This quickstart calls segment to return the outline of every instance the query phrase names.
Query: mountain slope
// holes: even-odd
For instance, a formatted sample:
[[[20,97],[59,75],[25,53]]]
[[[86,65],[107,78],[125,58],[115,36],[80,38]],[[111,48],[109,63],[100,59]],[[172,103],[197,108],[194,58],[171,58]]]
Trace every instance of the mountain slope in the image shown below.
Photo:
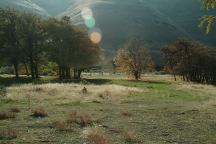
[[[173,41],[179,37],[189,37],[211,45],[216,45],[216,41],[214,40],[216,31],[206,36],[202,30],[197,27],[198,23],[198,19],[205,13],[200,10],[200,3],[196,0],[123,0],[54,0],[1,0],[0,3],[2,5],[7,5],[16,6],[20,8],[28,9],[44,15],[61,16],[65,15],[72,16],[72,20],[74,20],[74,23],[81,24],[83,23],[80,13],[84,7],[88,7],[92,8],[96,22],[96,26],[100,28],[103,34],[103,39],[101,45],[108,52],[114,53],[116,49],[122,46],[126,41],[132,37],[140,37],[145,41],[146,47],[149,47],[153,53],[158,53],[161,46],[162,46]],[[28,6],[25,6],[27,2]]]
[[[36,13],[42,16],[50,16],[47,11],[35,3],[30,0],[0,0],[0,6],[3,7],[14,7],[22,10],[35,12]]]
[[[210,35],[205,35],[203,31],[197,27],[198,21],[201,16],[205,14],[204,12],[200,10],[200,5],[199,1],[195,0],[162,0],[164,1],[158,0],[99,0],[72,0],[70,6],[63,12],[58,15],[68,15],[74,17],[74,23],[82,21],[80,14],[80,10],[85,7],[91,7],[93,10],[94,16],[96,19],[97,27],[101,28],[103,34],[103,38],[102,45],[107,51],[116,49],[122,46],[126,41],[132,37],[138,37],[142,38],[145,42],[147,47],[151,48],[152,51],[158,53],[158,50],[161,46],[173,41],[174,40],[179,37],[188,37],[206,43],[210,45],[215,45],[216,41],[214,40],[215,34],[213,31]]]

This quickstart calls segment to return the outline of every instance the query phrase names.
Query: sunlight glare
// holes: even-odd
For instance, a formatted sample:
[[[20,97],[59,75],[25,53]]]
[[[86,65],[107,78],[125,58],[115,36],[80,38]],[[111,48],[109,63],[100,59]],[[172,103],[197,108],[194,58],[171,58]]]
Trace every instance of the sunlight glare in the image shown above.
[[[83,8],[81,12],[81,15],[84,20],[87,20],[92,18],[93,17],[93,13],[91,9],[89,8]]]
[[[91,19],[87,19],[85,20],[85,24],[88,28],[92,28],[95,27],[96,22],[94,18],[94,17],[89,18]]]
[[[89,33],[89,36],[90,38],[93,43],[98,44],[101,42],[102,38],[102,34],[100,29],[96,28],[92,29]]]

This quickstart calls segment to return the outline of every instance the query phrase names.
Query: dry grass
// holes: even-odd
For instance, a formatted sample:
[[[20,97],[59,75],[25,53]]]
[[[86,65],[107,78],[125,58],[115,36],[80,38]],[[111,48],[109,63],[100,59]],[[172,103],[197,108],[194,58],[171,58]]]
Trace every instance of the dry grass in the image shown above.
[[[15,130],[11,129],[6,129],[8,130],[4,129],[1,129],[0,132],[0,140],[10,140],[16,138],[17,138],[17,132]]]
[[[0,110],[0,120],[10,119],[11,118],[15,118],[16,117],[15,113],[5,110]]]
[[[47,112],[42,108],[38,108],[34,110],[32,114],[33,117],[44,117],[48,116]]]
[[[134,81],[122,80],[110,82],[126,86],[110,85],[90,85],[74,84],[70,83],[66,84],[47,84],[35,85],[31,84],[19,85],[12,85],[7,88],[7,99],[11,99],[15,101],[9,101],[2,102],[2,107],[7,108],[11,113],[10,107],[17,106],[22,110],[17,119],[0,121],[2,125],[0,129],[8,125],[16,127],[22,130],[19,134],[18,138],[11,142],[20,143],[32,143],[36,142],[59,143],[76,143],[97,144],[108,144],[112,142],[119,144],[124,143],[159,143],[170,142],[183,143],[188,142],[215,143],[215,114],[216,100],[213,96],[216,92],[215,87],[199,85],[179,84],[181,82],[174,82],[170,84],[166,81],[160,81],[156,82],[152,81],[148,82],[149,77],[145,77],[146,79],[138,82]],[[35,119],[29,118],[27,106],[27,95],[30,95],[32,107],[38,106],[45,106],[46,110],[49,110],[49,117],[42,119]],[[211,100],[205,110],[198,105],[204,105]],[[36,110],[36,117],[41,117],[41,110]],[[209,97],[209,99],[199,99],[199,97]],[[88,128],[99,124],[98,128]],[[79,135],[84,131],[85,138]],[[82,91],[85,86],[88,93]],[[110,135],[107,137],[104,130]],[[177,95],[171,98],[170,95]],[[71,109],[77,111],[72,111],[68,113]],[[120,100],[121,103],[116,103]],[[191,99],[187,97],[194,97]],[[94,102],[101,102],[99,104]],[[43,109],[44,114],[47,115]]]
[[[43,101],[44,99],[49,100],[59,100],[60,103],[63,103],[65,99],[66,100],[86,102],[99,101],[103,100],[103,102],[119,102],[120,97],[124,97],[133,92],[143,92],[143,90],[141,89],[123,86],[115,85],[94,85],[72,84],[47,84],[37,85],[29,84],[25,84],[23,85],[18,85],[10,87],[7,88],[7,93],[8,91],[7,97],[12,99],[15,100],[25,99],[30,96],[32,100],[36,99],[37,100]],[[87,90],[87,93],[83,93],[84,86]]]
[[[71,129],[73,125],[74,126],[76,124],[82,127],[91,126],[93,123],[94,122],[90,114],[84,112],[71,111],[68,115],[66,120],[62,119],[59,119],[53,122],[52,126],[57,130],[61,130],[59,131]]]
[[[88,126],[93,124],[93,120],[90,114],[86,113],[79,113],[77,118],[76,123],[80,125],[81,126]]]
[[[78,112],[76,111],[71,111],[71,113],[70,111],[68,115],[67,122],[68,124],[72,124],[76,123],[77,118],[78,114],[77,116]]]
[[[132,142],[136,140],[136,136],[134,131],[127,131],[123,133],[123,137],[126,142]]]
[[[93,120],[90,114],[89,114],[85,112],[81,112],[73,111],[69,113],[67,121],[68,124],[75,124],[75,123],[83,127],[92,125],[94,121]]]
[[[124,111],[120,113],[122,114],[120,115],[127,117],[131,117],[132,115],[130,112]]]
[[[88,144],[110,144],[110,142],[106,135],[105,135],[103,131],[98,128],[91,128],[87,129],[85,132],[84,130],[85,137],[87,141]]]
[[[190,82],[191,83],[187,82],[183,82],[176,85],[176,90],[182,90],[182,91],[186,90],[190,91],[195,92],[200,96],[205,95],[207,94],[209,99],[206,100],[201,103],[198,104],[196,103],[190,105],[194,107],[192,108],[199,109],[204,110],[204,109],[208,110],[210,106],[211,107],[216,105],[216,100],[215,93],[216,95],[216,90],[215,86],[212,85],[198,84]]]
[[[18,108],[13,107],[15,108],[10,108],[10,111],[14,113],[18,113],[22,111]]]
[[[53,123],[53,127],[57,130],[61,131],[66,129],[67,125],[65,121],[63,120],[59,120],[61,119],[57,120],[54,122]]]

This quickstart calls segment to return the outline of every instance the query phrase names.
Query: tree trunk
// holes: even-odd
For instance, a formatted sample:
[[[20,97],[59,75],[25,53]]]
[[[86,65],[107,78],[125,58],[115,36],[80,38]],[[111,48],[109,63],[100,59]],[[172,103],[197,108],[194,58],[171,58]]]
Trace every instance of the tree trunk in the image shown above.
[[[37,61],[34,66],[35,74],[36,79],[40,78],[39,77],[38,66]]]
[[[62,80],[62,68],[63,67],[59,66],[59,79]]]
[[[77,70],[78,69],[74,68],[74,78],[75,80],[78,76]]]
[[[15,76],[17,78],[19,78],[18,65],[17,63],[14,63]]]
[[[26,71],[26,75],[29,76],[29,73],[28,68],[26,63],[24,61],[24,66]]]
[[[66,77],[67,79],[71,79],[71,77],[70,68],[68,66],[66,69]]]
[[[176,75],[175,72],[173,72],[174,80],[177,81]]]
[[[81,79],[81,75],[83,70],[81,69],[78,70],[77,78],[80,79]]]
[[[30,65],[31,75],[32,79],[35,79],[35,72],[34,67],[34,63],[32,58],[30,58]]]
[[[61,71],[62,75],[62,79],[65,79],[66,77],[66,71],[65,67],[62,67],[62,73]]]
[[[138,80],[139,80],[139,72],[137,71],[135,71],[134,74],[135,79]]]

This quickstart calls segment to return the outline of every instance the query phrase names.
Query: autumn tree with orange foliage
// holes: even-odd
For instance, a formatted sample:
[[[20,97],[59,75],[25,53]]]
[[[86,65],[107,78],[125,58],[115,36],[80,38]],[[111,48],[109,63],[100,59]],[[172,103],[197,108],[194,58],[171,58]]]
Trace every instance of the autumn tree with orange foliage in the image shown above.
[[[146,49],[141,41],[136,39],[132,39],[134,40],[130,40],[125,46],[125,47],[118,50],[117,53],[116,57],[114,58],[114,62],[118,67],[121,71],[125,72],[130,76],[134,77],[138,81],[141,77],[142,72],[149,70],[152,70],[154,66],[154,63],[148,49]]]

